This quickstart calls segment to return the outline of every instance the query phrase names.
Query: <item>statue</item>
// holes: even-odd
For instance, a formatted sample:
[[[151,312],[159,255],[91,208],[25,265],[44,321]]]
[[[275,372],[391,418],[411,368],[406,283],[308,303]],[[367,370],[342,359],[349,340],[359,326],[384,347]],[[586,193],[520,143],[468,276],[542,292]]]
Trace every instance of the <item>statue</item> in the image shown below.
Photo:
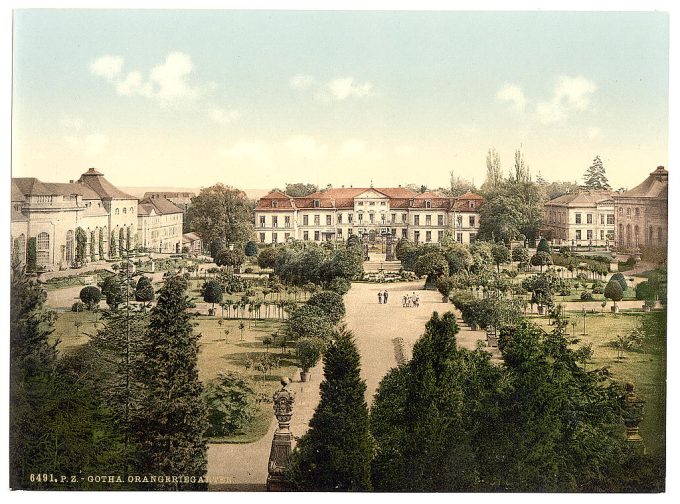
[[[290,430],[290,426],[295,398],[294,393],[287,389],[289,381],[286,377],[281,380],[282,388],[273,395],[273,405],[274,413],[279,423],[278,427],[274,434],[272,442],[268,466],[267,491],[285,491],[290,490],[286,477],[286,472],[290,466],[290,458],[292,450],[292,444],[293,436]]]
[[[643,419],[644,401],[635,394],[634,389],[634,385],[630,383],[626,383],[626,393],[624,398],[625,402],[624,411],[624,422],[626,429],[626,441],[640,450],[644,453],[646,452],[642,438],[639,432],[639,425]]]

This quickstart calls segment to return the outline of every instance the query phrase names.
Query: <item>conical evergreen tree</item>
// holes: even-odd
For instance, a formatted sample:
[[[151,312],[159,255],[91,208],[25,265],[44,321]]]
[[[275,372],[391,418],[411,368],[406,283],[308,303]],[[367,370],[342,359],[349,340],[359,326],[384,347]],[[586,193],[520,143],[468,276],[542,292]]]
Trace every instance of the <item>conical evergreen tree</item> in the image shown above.
[[[343,328],[337,338],[328,348],[324,357],[324,381],[320,384],[321,397],[320,402],[309,424],[309,430],[300,440],[293,454],[291,477],[294,486],[299,490],[336,491],[371,491],[370,465],[374,447],[369,432],[368,408],[364,397],[366,385],[360,374],[360,357],[351,333]]]
[[[143,378],[146,384],[143,409],[140,413],[136,430],[138,436],[141,464],[147,474],[179,475],[198,478],[205,475],[207,464],[206,457],[207,445],[204,433],[208,427],[206,407],[202,398],[203,387],[198,378],[197,360],[199,335],[193,333],[192,325],[188,311],[190,303],[186,294],[187,282],[181,275],[166,278],[164,286],[160,289],[156,306],[150,312],[149,329],[143,350],[144,366]],[[203,489],[204,485],[181,481],[177,483],[166,483],[155,488],[181,490]]]
[[[611,188],[608,182],[603,164],[598,154],[594,159],[592,164],[587,170],[584,176],[584,184],[587,188],[595,190],[610,190]]]

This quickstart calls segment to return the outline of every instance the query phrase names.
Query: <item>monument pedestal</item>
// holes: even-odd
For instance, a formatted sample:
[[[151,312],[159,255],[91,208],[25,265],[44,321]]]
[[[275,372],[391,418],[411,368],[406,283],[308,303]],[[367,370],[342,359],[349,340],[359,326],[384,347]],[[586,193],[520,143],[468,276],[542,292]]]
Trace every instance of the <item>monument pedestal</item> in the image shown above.
[[[291,490],[286,473],[290,467],[293,436],[290,430],[290,425],[295,397],[294,393],[286,388],[289,383],[288,379],[281,379],[282,389],[276,392],[273,397],[274,404],[273,409],[279,425],[273,437],[268,465],[267,491],[289,491]]]

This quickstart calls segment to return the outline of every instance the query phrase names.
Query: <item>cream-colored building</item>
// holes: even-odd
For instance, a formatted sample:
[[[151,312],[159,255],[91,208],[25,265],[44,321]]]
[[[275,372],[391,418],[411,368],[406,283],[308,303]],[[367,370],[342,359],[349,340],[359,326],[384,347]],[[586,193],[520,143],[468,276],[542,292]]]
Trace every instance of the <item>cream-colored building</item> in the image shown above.
[[[448,197],[436,192],[417,193],[406,188],[327,188],[304,197],[292,197],[274,190],[259,200],[255,210],[255,230],[259,243],[283,243],[290,240],[319,241],[346,240],[350,235],[365,236],[371,242],[390,233],[395,239],[405,238],[418,243],[440,243],[448,231],[460,243],[469,243],[475,240],[479,226],[479,208],[484,200],[476,194],[468,193],[457,198]]]
[[[183,234],[182,234],[184,210],[165,198],[155,197],[141,200],[138,207],[138,222],[139,246],[150,252],[165,253],[181,253]]]
[[[82,237],[84,246],[83,262],[119,256],[122,250],[135,248],[137,221],[137,199],[113,186],[100,172],[91,167],[87,172],[83,173],[78,181],[66,183],[53,183],[43,182],[35,178],[12,178],[12,236],[13,254],[16,259],[25,263],[30,249],[34,246],[38,267],[49,270],[67,268],[75,264],[78,237]]]
[[[597,191],[581,190],[576,192],[564,195],[547,202],[544,206],[544,220],[543,233],[554,245],[581,246],[609,246],[614,244],[615,236],[615,219],[614,202],[611,191]]]

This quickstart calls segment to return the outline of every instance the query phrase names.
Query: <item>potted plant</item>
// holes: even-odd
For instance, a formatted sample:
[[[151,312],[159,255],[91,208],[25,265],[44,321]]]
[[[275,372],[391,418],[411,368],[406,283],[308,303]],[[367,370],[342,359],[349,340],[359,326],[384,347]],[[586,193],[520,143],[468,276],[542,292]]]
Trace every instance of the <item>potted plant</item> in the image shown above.
[[[310,378],[310,369],[314,367],[318,363],[325,348],[325,344],[322,339],[314,337],[310,337],[308,338],[301,338],[297,344],[297,353],[299,362],[302,369],[301,376],[301,382],[307,382]]]

